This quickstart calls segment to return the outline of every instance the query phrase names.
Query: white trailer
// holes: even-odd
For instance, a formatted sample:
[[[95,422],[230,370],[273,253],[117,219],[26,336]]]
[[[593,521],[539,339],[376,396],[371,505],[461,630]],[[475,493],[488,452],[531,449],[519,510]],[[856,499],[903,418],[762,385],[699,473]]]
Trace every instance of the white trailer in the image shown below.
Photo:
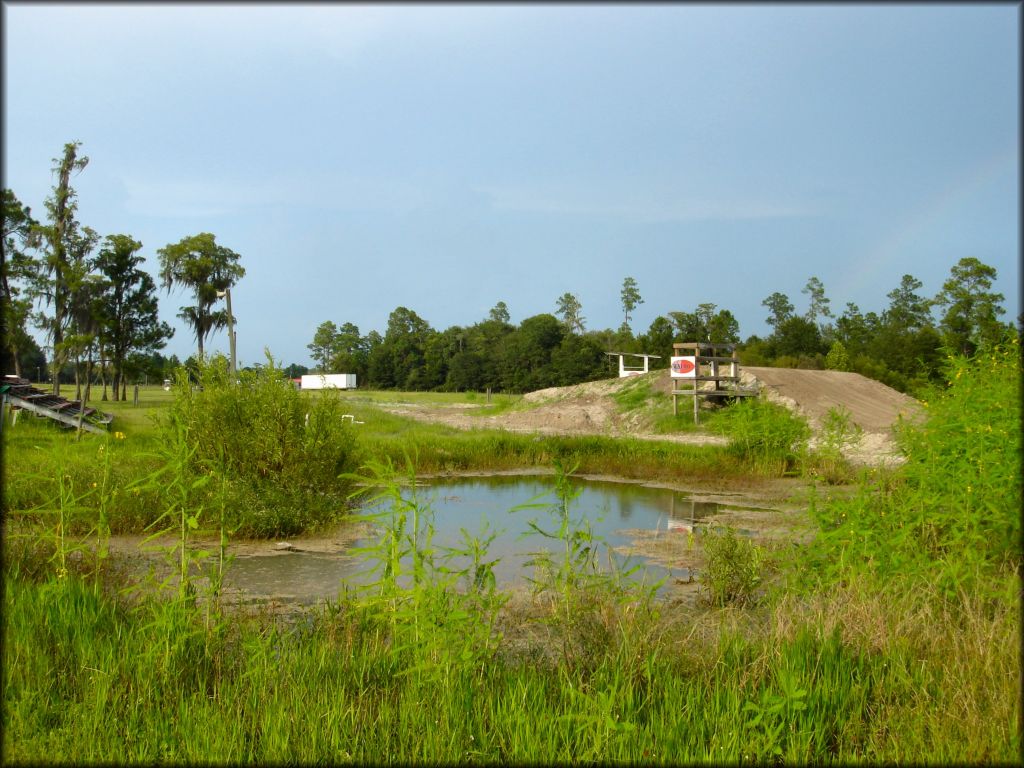
[[[300,388],[303,390],[315,390],[336,388],[339,389],[349,389],[356,388],[356,374],[309,374],[301,376]]]

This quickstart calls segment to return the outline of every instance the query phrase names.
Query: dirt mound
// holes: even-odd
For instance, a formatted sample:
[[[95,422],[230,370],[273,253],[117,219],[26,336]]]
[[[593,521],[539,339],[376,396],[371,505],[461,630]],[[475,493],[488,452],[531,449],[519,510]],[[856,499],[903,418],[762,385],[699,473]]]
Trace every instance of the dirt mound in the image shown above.
[[[900,417],[915,418],[921,413],[920,403],[913,398],[876,381],[855,373],[825,370],[809,370],[759,367],[743,367],[741,371],[741,385],[748,385],[752,381],[758,383],[768,399],[783,404],[805,416],[813,427],[818,427],[832,408],[845,408],[850,412],[851,420],[866,432],[888,434]]]
[[[487,428],[539,434],[628,436],[640,439],[661,440],[692,444],[726,444],[727,438],[702,432],[678,434],[653,434],[642,411],[622,412],[613,396],[635,380],[616,378],[540,390],[523,395],[523,406],[493,416],[471,413],[480,406],[421,405],[408,403],[381,406],[394,413],[420,420],[442,423],[462,429]],[[853,373],[756,367],[741,369],[741,388],[759,390],[768,400],[780,403],[804,416],[816,431],[831,408],[847,408],[851,419],[863,432],[861,440],[847,450],[848,458],[860,463],[890,463],[898,460],[891,437],[892,427],[901,416],[912,417],[921,411],[917,401],[880,383]],[[674,383],[666,370],[644,374],[637,378],[647,380],[652,392],[669,397]]]

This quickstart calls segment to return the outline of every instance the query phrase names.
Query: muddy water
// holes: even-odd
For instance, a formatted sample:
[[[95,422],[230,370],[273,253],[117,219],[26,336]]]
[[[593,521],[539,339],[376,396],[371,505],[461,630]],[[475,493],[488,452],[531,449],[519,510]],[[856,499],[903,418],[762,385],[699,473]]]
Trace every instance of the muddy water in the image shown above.
[[[723,500],[713,501],[675,490],[607,481],[579,480],[580,496],[571,503],[570,516],[587,519],[593,535],[609,545],[597,548],[605,568],[610,557],[617,566],[641,565],[634,577],[671,584],[693,581],[695,559],[684,557],[704,530],[722,526],[722,522],[772,511]],[[421,504],[426,501],[433,511],[433,550],[438,558],[450,550],[465,549],[467,536],[483,540],[494,534],[484,559],[491,562],[500,587],[525,587],[538,573],[531,562],[543,550],[558,556],[565,544],[534,532],[531,523],[550,533],[558,531],[557,500],[551,476],[494,476],[429,481],[414,490]],[[357,519],[347,528],[325,537],[264,543],[241,543],[235,550],[226,585],[244,601],[273,601],[303,604],[336,598],[343,584],[354,586],[370,582],[372,561],[356,551],[374,542],[374,525]],[[472,560],[465,554],[452,556],[447,566],[458,569],[468,567]],[[740,535],[750,535],[753,531],[739,527]]]

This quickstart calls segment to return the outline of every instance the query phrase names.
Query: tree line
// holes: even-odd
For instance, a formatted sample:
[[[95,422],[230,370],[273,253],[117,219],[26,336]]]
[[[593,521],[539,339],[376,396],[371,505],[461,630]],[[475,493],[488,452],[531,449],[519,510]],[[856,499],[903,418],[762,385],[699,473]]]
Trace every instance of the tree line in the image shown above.
[[[882,382],[902,392],[914,394],[941,378],[942,361],[947,353],[971,355],[982,345],[1000,341],[1006,334],[1020,332],[1014,324],[1002,322],[1004,295],[993,290],[998,271],[973,257],[960,258],[936,295],[931,297],[921,294],[922,282],[910,274],[903,275],[899,284],[886,294],[888,305],[880,311],[863,312],[856,304],[848,301],[841,315],[835,317],[821,281],[813,276],[802,291],[809,296],[806,312],[798,315],[789,297],[776,291],[761,303],[769,312],[767,322],[773,331],[763,339],[752,335],[742,346],[745,364],[827,369],[855,372]]]
[[[776,291],[763,300],[771,333],[741,340],[738,321],[732,311],[704,302],[689,311],[669,311],[655,318],[645,333],[635,334],[630,324],[631,314],[643,301],[635,278],[625,277],[620,295],[624,320],[617,330],[587,330],[581,300],[570,292],[556,298],[554,312],[534,315],[513,326],[507,305],[500,300],[485,318],[471,325],[437,330],[410,308],[399,306],[389,316],[384,335],[373,329],[363,336],[355,323],[321,322],[308,346],[317,371],[355,373],[362,387],[409,390],[524,392],[546,387],[569,385],[616,375],[618,362],[607,352],[660,354],[653,367],[668,367],[673,342],[712,341],[736,344],[742,364],[854,371],[912,395],[939,378],[942,358],[947,350],[970,355],[982,344],[997,341],[1017,328],[1001,321],[1003,296],[992,290],[997,270],[970,256],[957,262],[938,294],[931,298],[921,295],[922,282],[907,274],[887,296],[888,307],[864,313],[851,302],[836,318],[820,278],[811,276],[802,292],[808,296],[807,309],[799,315],[788,295]],[[293,376],[309,370],[292,365]]]
[[[0,276],[3,304],[3,368],[21,377],[35,368],[49,367],[53,393],[60,395],[61,378],[75,378],[76,398],[88,401],[95,368],[98,372],[106,401],[108,379],[114,400],[125,397],[128,377],[144,372],[163,373],[178,360],[163,358],[159,353],[173,334],[173,328],[158,319],[157,282],[143,268],[142,243],[128,234],[101,235],[77,220],[77,194],[70,181],[90,163],[80,152],[81,142],[69,142],[52,165],[56,181],[45,203],[45,217],[39,222],[10,189],[2,190],[3,257]],[[178,286],[191,292],[194,303],[181,307],[178,316],[195,331],[200,357],[208,334],[228,323],[227,311],[216,306],[219,296],[245,275],[238,254],[218,244],[211,233],[198,233],[158,249],[160,285],[168,291]],[[51,353],[48,361],[29,331],[32,326],[43,333]]]
[[[743,364],[851,370],[912,394],[937,377],[945,350],[967,354],[1017,328],[1001,321],[1003,296],[993,290],[997,270],[971,257],[959,260],[935,297],[921,295],[922,282],[907,274],[888,295],[888,307],[865,313],[853,302],[836,318],[821,280],[812,276],[804,287],[808,308],[800,315],[787,295],[776,291],[763,300],[771,333],[741,340],[739,324],[731,311],[708,302],[656,316],[645,333],[634,333],[630,318],[643,300],[635,278],[625,277],[620,293],[623,321],[618,329],[588,330],[581,300],[569,291],[556,299],[553,313],[541,313],[512,325],[508,306],[501,300],[478,322],[437,331],[411,308],[399,306],[390,315],[383,335],[373,329],[364,335],[354,323],[322,322],[308,346],[319,371],[356,373],[362,386],[411,390],[493,390],[521,392],[614,376],[618,366],[608,352],[640,352],[662,356],[654,366],[667,366],[674,341],[711,341],[737,344]],[[178,362],[159,355],[174,331],[158,318],[157,281],[141,268],[143,244],[127,233],[102,236],[77,220],[77,195],[70,181],[89,165],[79,142],[70,142],[53,162],[54,184],[40,222],[10,189],[3,189],[3,258],[0,262],[4,369],[20,376],[46,364],[57,395],[62,377],[76,382],[76,398],[89,400],[89,384],[97,370],[107,399],[108,377],[114,400],[124,396],[129,376],[163,375]],[[169,292],[175,287],[190,291],[193,303],[179,307],[178,316],[194,331],[200,358],[209,334],[228,325],[227,309],[218,302],[245,274],[238,254],[216,242],[214,234],[203,232],[159,248],[159,285]],[[51,354],[47,360],[28,329],[42,331]],[[294,363],[286,369],[293,376],[308,370]]]

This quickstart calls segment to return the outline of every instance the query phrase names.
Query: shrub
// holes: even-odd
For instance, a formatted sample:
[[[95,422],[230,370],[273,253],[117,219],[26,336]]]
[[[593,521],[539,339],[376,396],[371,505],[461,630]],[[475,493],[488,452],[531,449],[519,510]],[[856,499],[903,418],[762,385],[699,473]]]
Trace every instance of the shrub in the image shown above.
[[[781,406],[758,399],[750,398],[730,407],[719,413],[711,426],[715,431],[729,438],[728,451],[747,462],[755,472],[771,475],[782,475],[794,469],[800,458],[805,453],[810,430],[805,421]]]
[[[825,367],[830,370],[843,371],[848,371],[850,368],[850,364],[848,352],[842,342],[837,340],[832,345],[825,359]]]
[[[358,449],[354,426],[342,418],[342,404],[330,390],[312,395],[296,391],[268,354],[268,364],[254,371],[243,371],[232,385],[224,356],[217,356],[198,362],[195,386],[183,369],[178,373],[174,403],[159,423],[166,442],[171,443],[175,431],[181,429],[193,451],[190,468],[194,473],[218,472],[229,478],[236,509],[241,501],[251,515],[238,519],[249,534],[268,535],[292,533],[324,521],[339,509],[348,487],[338,477],[358,466]]]
[[[721,534],[708,530],[702,535],[702,544],[706,558],[706,564],[700,575],[703,600],[710,605],[722,607],[728,604],[748,605],[756,601],[767,559],[765,550],[751,541],[737,537],[735,530],[727,526]]]

